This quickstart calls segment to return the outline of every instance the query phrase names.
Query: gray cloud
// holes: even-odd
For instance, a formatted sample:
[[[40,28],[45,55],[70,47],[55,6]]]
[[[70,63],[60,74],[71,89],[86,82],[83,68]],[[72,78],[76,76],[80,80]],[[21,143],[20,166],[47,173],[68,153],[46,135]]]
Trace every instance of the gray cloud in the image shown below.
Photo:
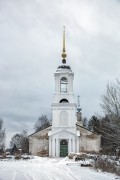
[[[75,73],[74,86],[75,99],[79,93],[81,97],[81,103],[83,116],[87,116],[88,118],[95,113],[102,114],[101,110],[99,106],[99,101],[100,95],[104,92],[107,81],[113,81],[116,77],[120,77],[119,66],[120,68],[120,53],[119,49],[120,43],[120,25],[119,21],[120,17],[120,1],[116,0],[69,0],[53,1],[45,0],[33,0],[20,1],[10,0],[1,0],[0,3],[0,114],[4,119],[8,137],[7,144],[13,134],[27,128],[29,133],[30,133],[39,115],[44,114],[44,113],[51,117],[51,104],[53,99],[54,89],[54,73],[61,62],[62,36],[62,26],[66,24],[67,55],[68,54],[67,62]]]

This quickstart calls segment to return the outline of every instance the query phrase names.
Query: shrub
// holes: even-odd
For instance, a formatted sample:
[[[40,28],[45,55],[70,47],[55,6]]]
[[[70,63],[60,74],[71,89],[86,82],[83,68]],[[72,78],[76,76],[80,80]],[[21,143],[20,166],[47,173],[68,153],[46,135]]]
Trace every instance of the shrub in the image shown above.
[[[97,160],[95,162],[95,167],[94,165],[95,169],[99,169],[103,171],[111,173],[115,173],[116,175],[120,175],[120,165],[118,160],[118,164],[113,157],[106,157],[100,156],[102,157],[97,157]]]

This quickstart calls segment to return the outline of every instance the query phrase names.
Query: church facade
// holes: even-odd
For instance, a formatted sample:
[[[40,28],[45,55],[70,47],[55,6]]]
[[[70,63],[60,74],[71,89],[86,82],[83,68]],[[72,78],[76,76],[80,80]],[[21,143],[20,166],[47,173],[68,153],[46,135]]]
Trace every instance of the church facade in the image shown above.
[[[73,88],[74,73],[73,73],[71,68],[66,62],[65,38],[65,29],[63,32],[63,43],[62,64],[58,67],[56,72],[54,73],[55,81],[55,90],[54,97],[52,105],[52,125],[49,127],[45,129],[33,134],[29,136],[29,152],[32,154],[37,155],[41,155],[42,153],[43,152],[51,157],[64,157],[71,153],[72,152],[76,153],[85,151],[89,152],[92,151],[99,152],[100,148],[100,146],[101,136],[90,131],[82,127],[81,111],[80,107],[76,105],[74,97]]]

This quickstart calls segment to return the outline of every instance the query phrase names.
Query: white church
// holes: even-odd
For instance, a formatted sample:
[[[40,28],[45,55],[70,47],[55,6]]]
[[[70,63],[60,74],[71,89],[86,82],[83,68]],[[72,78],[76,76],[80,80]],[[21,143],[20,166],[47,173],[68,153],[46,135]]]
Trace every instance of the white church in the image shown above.
[[[62,64],[56,69],[58,70],[54,73],[55,81],[55,90],[54,97],[52,105],[52,125],[49,127],[36,133],[30,135],[29,138],[29,152],[34,155],[49,155],[49,157],[64,157],[68,155],[72,152],[76,153],[83,152],[99,152],[100,148],[101,138],[101,136],[90,131],[84,128],[83,126],[81,114],[81,109],[78,102],[78,107],[77,107],[74,96],[73,87],[74,73],[73,73],[71,68],[66,62],[65,36],[65,30],[64,28],[63,35],[63,45],[62,60]]]

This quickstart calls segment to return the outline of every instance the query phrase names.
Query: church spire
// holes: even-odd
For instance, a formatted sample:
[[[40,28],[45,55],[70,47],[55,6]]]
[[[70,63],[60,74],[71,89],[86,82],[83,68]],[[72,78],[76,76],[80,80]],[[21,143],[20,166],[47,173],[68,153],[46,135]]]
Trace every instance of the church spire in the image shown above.
[[[80,112],[81,111],[80,102],[80,96],[78,94],[78,104],[77,111]]]
[[[63,58],[62,61],[63,64],[66,64],[66,59],[65,59],[67,55],[66,53],[65,44],[66,46],[65,41],[65,26],[63,26],[63,44],[62,57]]]
[[[78,107],[80,107],[80,96],[78,94]]]

